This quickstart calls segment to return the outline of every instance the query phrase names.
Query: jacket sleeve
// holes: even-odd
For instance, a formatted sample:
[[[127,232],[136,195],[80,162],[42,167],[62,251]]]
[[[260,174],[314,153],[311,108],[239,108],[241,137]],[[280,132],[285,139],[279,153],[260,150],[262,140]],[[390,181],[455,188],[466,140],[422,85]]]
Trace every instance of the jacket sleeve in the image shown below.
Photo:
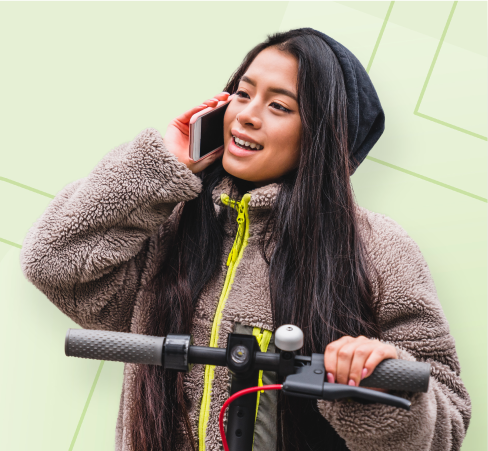
[[[63,312],[83,328],[129,332],[135,297],[149,261],[154,256],[154,242],[161,225],[167,220],[177,203],[195,198],[201,190],[201,181],[166,148],[162,137],[156,129],[148,128],[141,132],[133,141],[122,144],[108,153],[87,177],[71,183],[58,193],[42,215],[32,226],[25,237],[20,255],[21,268],[25,276]]]
[[[411,400],[411,411],[376,403],[364,404],[349,400],[329,401],[318,401],[320,411],[342,437],[351,451],[384,451],[388,450],[403,451],[438,451],[459,450],[469,424],[471,413],[471,401],[460,377],[460,367],[453,338],[450,334],[448,324],[442,310],[431,274],[418,246],[400,225],[390,218],[372,212],[371,256],[384,284],[384,297],[379,310],[379,321],[384,335],[382,340],[395,346],[400,359],[429,362],[432,366],[428,393],[396,392],[392,393]]]

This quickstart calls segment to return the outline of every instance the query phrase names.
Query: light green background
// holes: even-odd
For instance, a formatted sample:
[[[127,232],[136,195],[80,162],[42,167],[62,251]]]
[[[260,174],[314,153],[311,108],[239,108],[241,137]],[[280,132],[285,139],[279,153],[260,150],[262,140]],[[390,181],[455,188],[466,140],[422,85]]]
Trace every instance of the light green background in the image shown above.
[[[40,216],[52,198],[64,185],[89,173],[105,153],[151,126],[164,133],[170,119],[221,91],[246,52],[272,32],[307,26],[323,31],[349,48],[369,71],[386,113],[386,131],[352,179],[359,204],[397,220],[419,245],[431,271],[456,344],[462,368],[462,377],[472,398],[473,416],[462,451],[486,450],[487,286],[487,139],[487,2],[182,2],[24,3],[4,2],[0,4],[0,277],[2,365],[0,385],[0,449],[19,451],[109,450],[114,448],[114,432],[122,381],[122,364],[65,358],[63,338],[68,327],[79,327],[60,312],[22,276],[19,263],[19,248],[29,227]]]

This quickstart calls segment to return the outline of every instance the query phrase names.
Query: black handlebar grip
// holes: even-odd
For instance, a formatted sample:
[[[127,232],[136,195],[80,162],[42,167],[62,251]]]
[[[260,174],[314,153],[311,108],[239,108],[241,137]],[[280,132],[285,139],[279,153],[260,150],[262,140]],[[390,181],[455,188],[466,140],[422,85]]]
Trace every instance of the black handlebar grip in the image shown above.
[[[379,363],[371,375],[360,381],[360,387],[368,387],[417,392],[427,392],[430,378],[430,364],[425,362],[408,361],[397,359],[386,359]]]
[[[66,356],[71,356],[99,360],[104,360],[143,364],[162,365],[163,353],[164,337],[149,336],[137,334],[97,330],[69,329],[65,338],[65,352]]]

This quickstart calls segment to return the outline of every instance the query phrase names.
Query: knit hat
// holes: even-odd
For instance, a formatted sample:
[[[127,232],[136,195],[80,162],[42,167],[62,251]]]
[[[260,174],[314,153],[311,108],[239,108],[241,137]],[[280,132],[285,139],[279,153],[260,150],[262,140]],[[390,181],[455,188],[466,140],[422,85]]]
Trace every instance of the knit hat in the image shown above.
[[[348,138],[350,156],[355,158],[356,162],[351,159],[351,175],[352,175],[382,134],[385,128],[385,115],[376,91],[368,74],[361,63],[346,47],[320,31],[313,30],[322,37],[337,57],[343,73],[347,96]]]

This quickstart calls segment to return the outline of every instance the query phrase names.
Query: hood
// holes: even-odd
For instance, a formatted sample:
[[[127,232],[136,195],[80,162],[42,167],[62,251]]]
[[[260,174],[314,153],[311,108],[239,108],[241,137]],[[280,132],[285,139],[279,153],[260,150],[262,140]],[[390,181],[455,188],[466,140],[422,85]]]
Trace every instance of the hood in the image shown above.
[[[351,175],[352,175],[382,134],[385,128],[385,115],[376,91],[368,74],[359,60],[344,46],[329,36],[317,30],[311,29],[321,36],[335,54],[342,69],[347,94],[348,112],[348,138],[351,161]],[[357,161],[352,160],[352,156]]]

